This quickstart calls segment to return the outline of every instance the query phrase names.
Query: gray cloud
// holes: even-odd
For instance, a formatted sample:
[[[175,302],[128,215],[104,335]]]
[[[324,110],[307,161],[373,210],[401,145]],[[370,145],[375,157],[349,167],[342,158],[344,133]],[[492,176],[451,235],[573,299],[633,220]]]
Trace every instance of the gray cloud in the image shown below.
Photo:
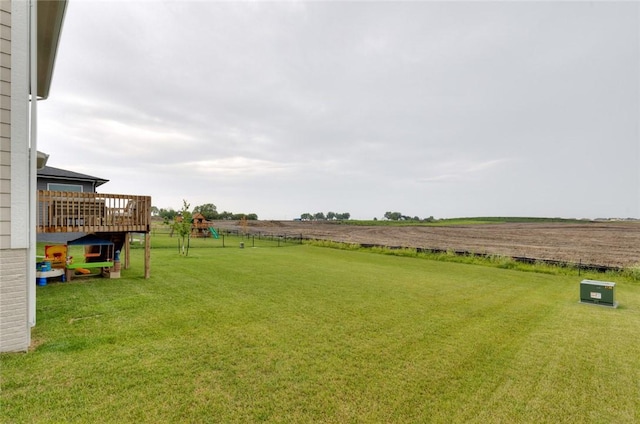
[[[40,149],[52,154],[50,164],[111,179],[104,191],[150,194],[158,207],[180,207],[183,197],[195,205],[211,202],[226,210],[253,212],[264,218],[292,218],[303,212],[341,210],[360,218],[381,217],[387,209],[420,216],[529,215],[592,217],[605,216],[640,216],[640,154],[638,146],[639,85],[638,3],[380,2],[85,2],[70,2],[50,98],[40,106]]]

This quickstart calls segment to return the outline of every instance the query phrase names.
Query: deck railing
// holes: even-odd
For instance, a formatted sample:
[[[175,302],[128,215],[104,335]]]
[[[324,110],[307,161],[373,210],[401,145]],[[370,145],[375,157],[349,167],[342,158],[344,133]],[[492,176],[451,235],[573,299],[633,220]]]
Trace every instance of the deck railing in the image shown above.
[[[151,206],[151,197],[147,196],[112,194],[52,191],[38,190],[38,221],[37,232],[43,233],[58,232],[85,232],[89,233],[102,232],[149,232],[150,228]]]

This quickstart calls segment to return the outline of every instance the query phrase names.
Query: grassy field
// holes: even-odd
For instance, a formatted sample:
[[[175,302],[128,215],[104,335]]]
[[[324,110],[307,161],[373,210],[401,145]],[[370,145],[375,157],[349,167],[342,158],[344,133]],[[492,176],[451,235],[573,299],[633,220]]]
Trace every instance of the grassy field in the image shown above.
[[[556,218],[528,217],[464,217],[460,218],[445,218],[432,221],[400,220],[388,220],[384,219],[378,220],[350,220],[338,221],[339,223],[347,225],[376,226],[440,226],[463,225],[495,224],[506,223],[556,223],[587,224],[593,221],[576,219]]]
[[[580,276],[556,275],[303,245],[249,247],[216,249],[200,240],[187,257],[178,256],[172,239],[153,238],[152,279],[142,279],[142,249],[132,250],[132,267],[118,280],[95,278],[38,287],[38,323],[33,332],[35,347],[29,354],[2,354],[0,422],[330,422],[334,423],[427,422],[584,422],[631,423],[640,420],[640,345],[636,340],[640,321],[640,284],[617,280],[618,309],[578,304]]]

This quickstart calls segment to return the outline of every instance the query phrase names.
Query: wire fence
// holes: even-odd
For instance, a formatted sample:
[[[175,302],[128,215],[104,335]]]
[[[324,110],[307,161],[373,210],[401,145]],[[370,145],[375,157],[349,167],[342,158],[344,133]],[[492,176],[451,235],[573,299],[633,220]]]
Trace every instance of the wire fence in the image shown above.
[[[260,232],[249,233],[240,230],[214,229],[216,232],[208,232],[206,237],[197,237],[191,236],[188,241],[191,248],[240,247],[282,247],[302,244],[304,239],[302,234],[283,234]],[[151,233],[151,245],[156,248],[169,247],[175,247],[180,237],[175,234],[169,229],[163,228],[153,229]]]
[[[302,244],[306,241],[340,242],[327,239],[306,236],[302,234],[281,233],[233,229],[216,229],[218,238],[210,237],[204,242],[196,242],[201,239],[191,239],[192,247],[282,247]],[[624,267],[584,263],[582,261],[576,262],[520,256],[497,255],[493,253],[481,253],[464,250],[449,250],[424,247],[402,246],[371,243],[358,243],[357,246],[364,248],[373,248],[395,250],[413,250],[417,253],[438,254],[449,254],[459,256],[468,256],[488,258],[499,256],[510,259],[516,262],[531,264],[542,264],[560,267],[574,268],[580,270],[602,272],[615,271],[613,272],[623,271]],[[152,234],[171,237],[170,228],[153,229]],[[170,247],[175,247],[173,242]]]

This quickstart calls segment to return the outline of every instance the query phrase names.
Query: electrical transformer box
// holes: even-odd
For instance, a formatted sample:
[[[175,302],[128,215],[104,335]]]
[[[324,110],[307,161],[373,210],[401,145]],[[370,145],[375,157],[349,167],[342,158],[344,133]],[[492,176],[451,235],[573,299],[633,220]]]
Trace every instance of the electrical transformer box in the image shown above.
[[[617,303],[615,300],[615,283],[595,280],[582,280],[580,284],[580,302],[605,306],[617,307]]]

